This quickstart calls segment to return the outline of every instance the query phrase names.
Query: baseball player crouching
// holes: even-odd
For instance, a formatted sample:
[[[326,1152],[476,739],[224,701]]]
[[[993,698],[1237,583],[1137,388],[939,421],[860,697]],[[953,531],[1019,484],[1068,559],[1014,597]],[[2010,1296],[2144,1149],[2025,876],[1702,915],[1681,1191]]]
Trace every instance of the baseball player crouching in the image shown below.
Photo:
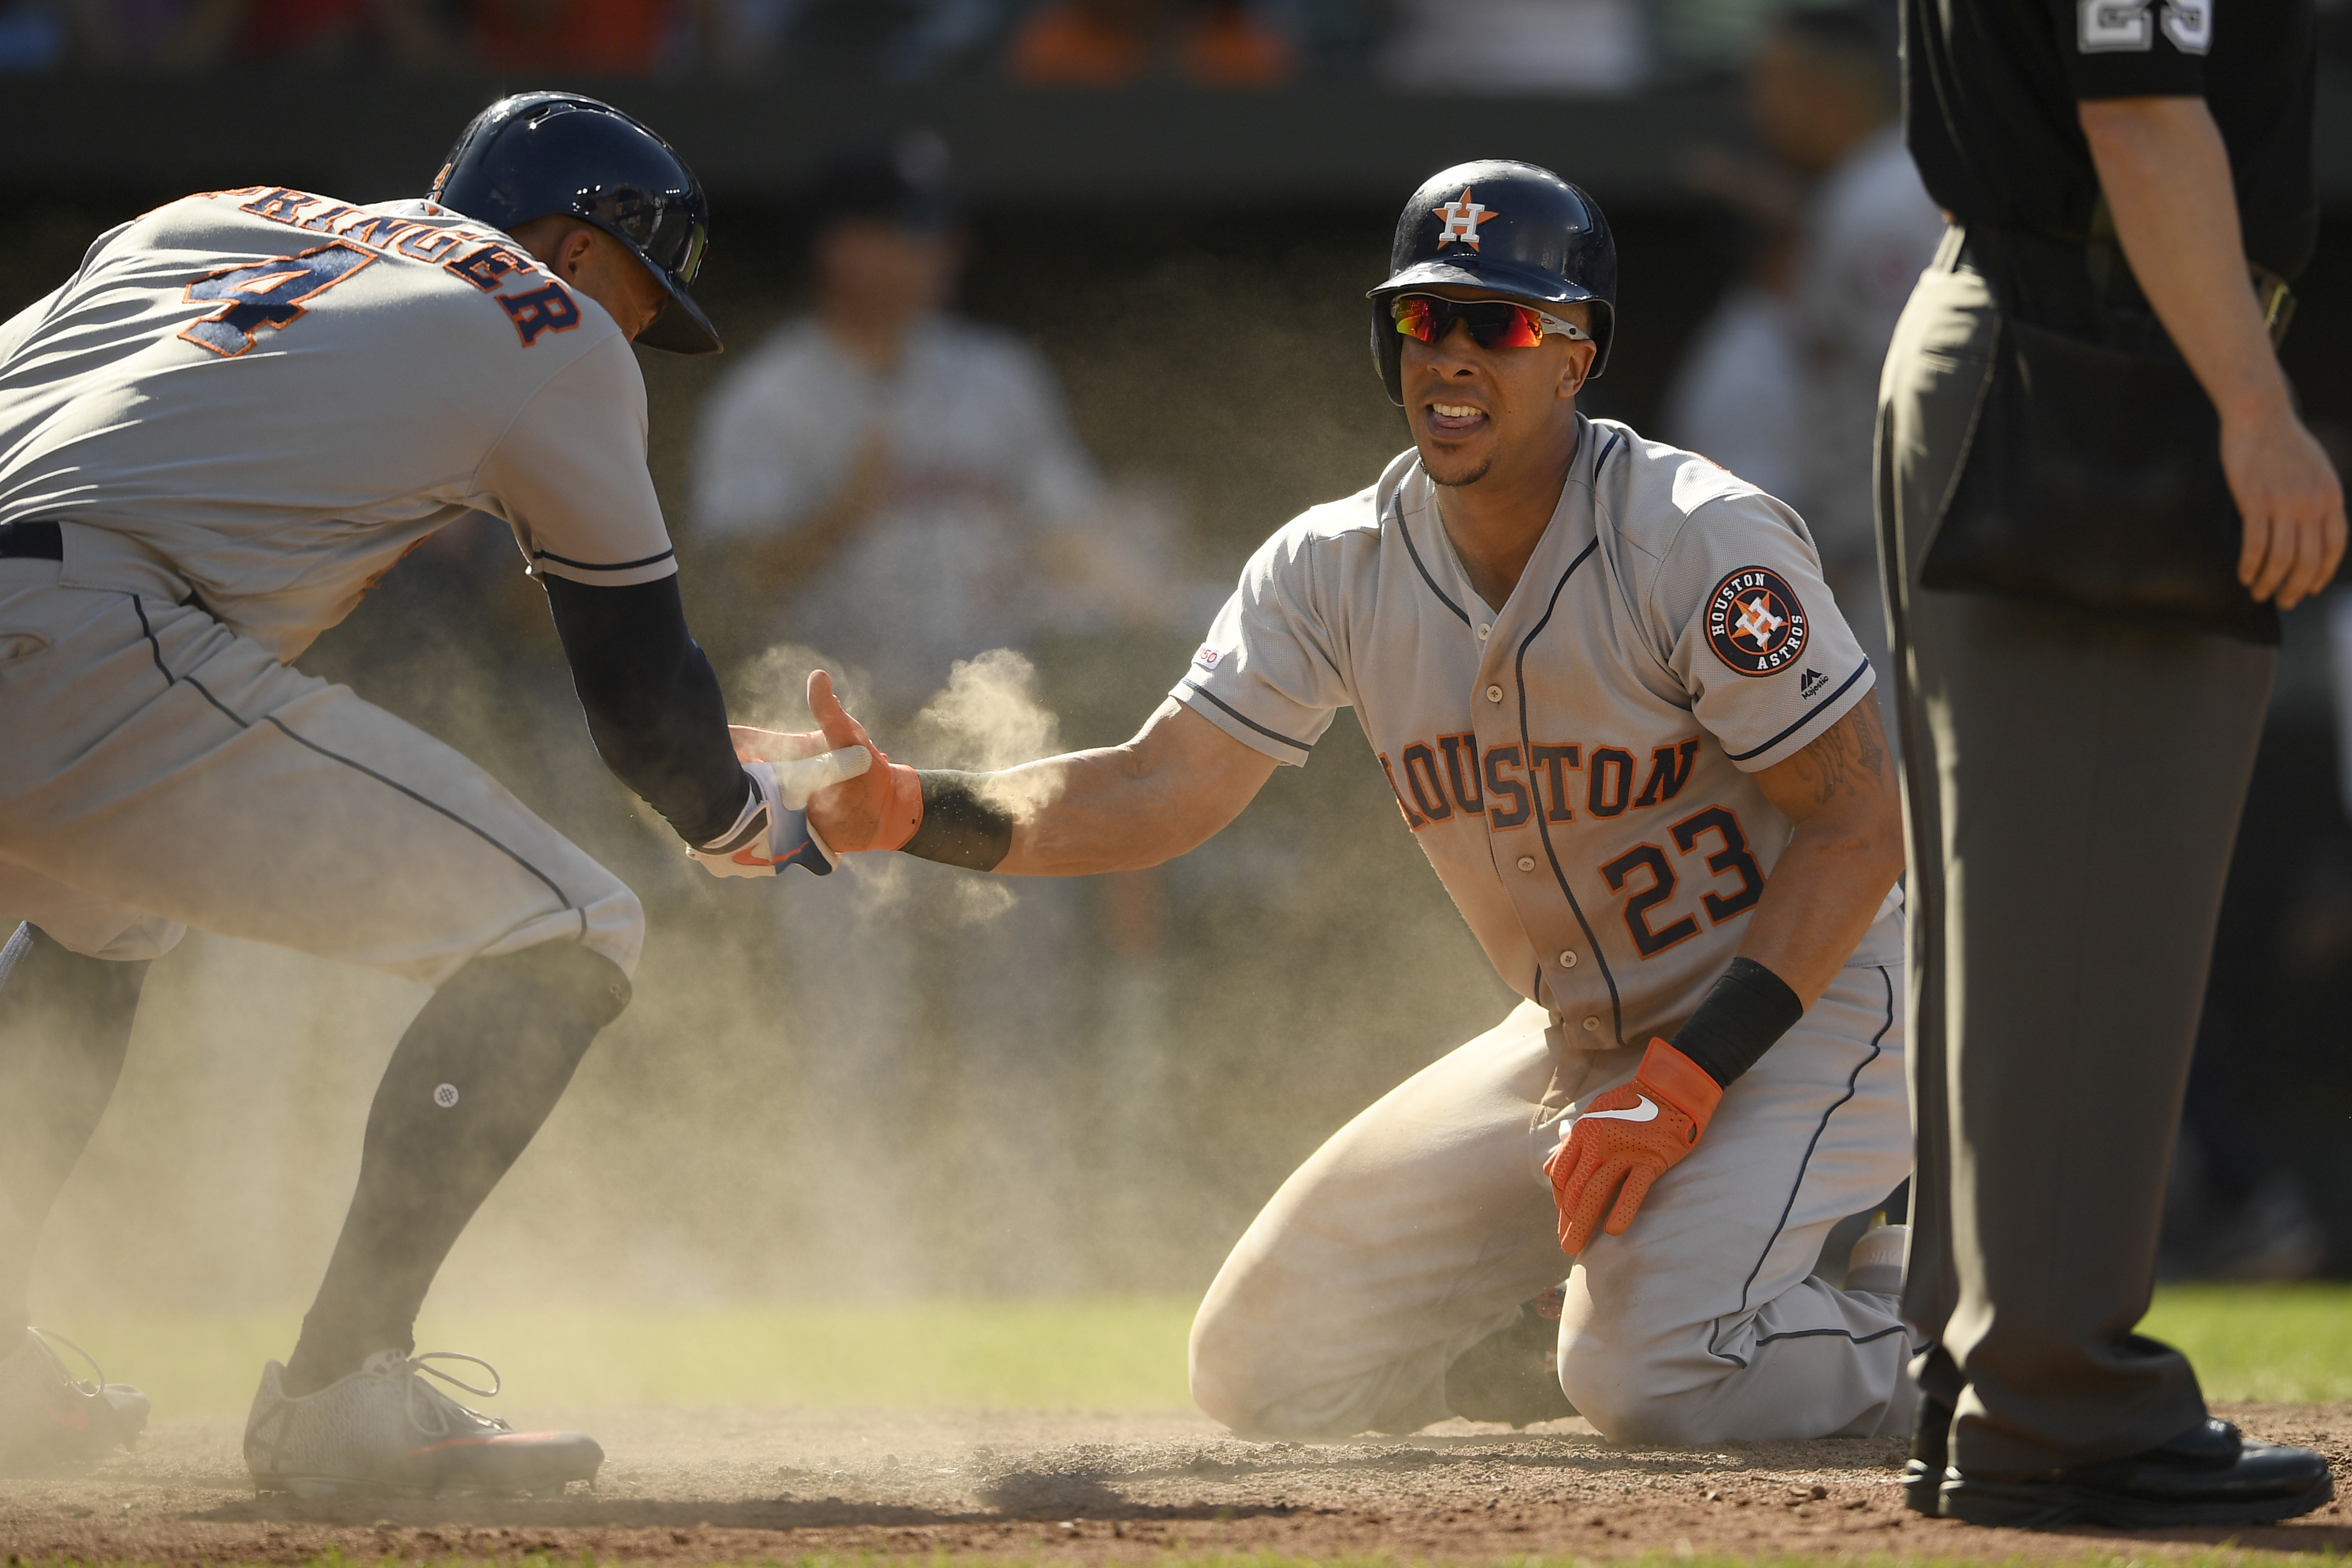
[[[1151,865],[1195,847],[1234,817],[1279,763],[1302,763],[1341,705],[1353,705],[1418,840],[1503,978],[1527,1000],[1501,1023],[1401,1085],[1337,1133],[1284,1184],[1232,1252],[1198,1313],[1190,1346],[1195,1399],[1236,1431],[1302,1439],[1412,1429],[1452,1414],[1527,1420],[1580,1411],[1611,1438],[1679,1444],[1907,1431],[1899,1226],[1866,1237],[1843,1291],[1811,1275],[1829,1227],[1886,1195],[1910,1166],[1903,1047],[1900,807],[1864,658],[1822,581],[1814,543],[1790,509],[1706,460],[1577,412],[1578,390],[1604,366],[1614,331],[1615,253],[1603,216],[1586,194],[1540,167],[1484,161],[1445,170],[1417,191],[1398,222],[1390,279],[1371,293],[1376,358],[1415,440],[1369,489],[1297,517],[1258,550],[1184,678],[1131,742],[982,776],[884,765],[812,799],[811,820],[836,848],[888,848],[1005,875],[1076,875]],[[1496,1349],[1524,1336],[1522,1308],[1560,1284],[1563,1248],[1572,1258],[1539,1391],[1496,1389]],[[819,675],[811,685],[822,734],[741,737],[749,752],[790,757],[867,741]]]
[[[471,1215],[536,1132],[595,1035],[625,1005],[644,931],[636,898],[460,754],[289,662],[415,542],[474,508],[507,521],[544,587],[600,754],[720,875],[775,875],[786,862],[830,868],[798,812],[811,781],[867,765],[866,752],[782,769],[738,762],[716,679],[683,620],[671,550],[646,465],[646,394],[630,344],[715,353],[719,342],[688,293],[708,235],[704,193],[675,152],[640,124],[594,100],[540,92],[501,100],[467,128],[427,200],[358,207],[285,188],[220,191],[171,203],[101,237],[62,287],[0,326],[0,1095],[18,1129],[1,1146],[0,1381],[0,1462],[14,1467],[84,1457],[137,1433],[147,1409],[134,1387],[75,1379],[24,1316],[29,1266],[43,1219],[115,1086],[145,967],[192,926],[385,970],[436,987],[396,1047],[371,1110],[350,1213],[292,1354],[265,1368],[244,1441],[256,1485],[271,1489],[545,1490],[593,1476],[603,1453],[582,1434],[516,1432],[449,1399],[419,1373],[467,1386],[413,1352],[412,1323],[435,1273]]]

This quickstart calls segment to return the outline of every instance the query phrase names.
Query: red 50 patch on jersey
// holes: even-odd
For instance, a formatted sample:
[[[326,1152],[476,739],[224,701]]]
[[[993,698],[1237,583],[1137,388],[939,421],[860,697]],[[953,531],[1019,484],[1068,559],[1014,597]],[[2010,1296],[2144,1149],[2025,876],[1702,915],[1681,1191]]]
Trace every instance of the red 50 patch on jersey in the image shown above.
[[[1745,676],[1759,677],[1776,674],[1801,653],[1809,637],[1806,612],[1784,579],[1768,568],[1747,567],[1727,575],[1709,596],[1705,613],[1708,643],[1726,667]]]

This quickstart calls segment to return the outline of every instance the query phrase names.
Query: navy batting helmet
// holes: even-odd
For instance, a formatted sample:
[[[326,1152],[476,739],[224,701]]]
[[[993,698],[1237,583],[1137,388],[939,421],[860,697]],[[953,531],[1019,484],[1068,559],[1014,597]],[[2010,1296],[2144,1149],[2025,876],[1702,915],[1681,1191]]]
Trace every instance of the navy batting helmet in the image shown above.
[[[506,231],[535,218],[561,213],[592,224],[630,246],[663,284],[670,299],[637,342],[680,353],[717,353],[722,347],[713,326],[688,292],[708,247],[709,204],[699,183],[673,148],[638,121],[599,100],[573,94],[541,91],[510,95],[486,109],[464,130],[434,183],[429,198],[452,211]]]
[[[1391,401],[1402,405],[1401,338],[1390,312],[1395,296],[1431,285],[1468,285],[1543,306],[1590,302],[1591,334],[1598,347],[1589,376],[1600,376],[1610,356],[1618,269],[1613,237],[1597,203],[1583,190],[1545,168],[1516,161],[1483,160],[1454,165],[1428,179],[1406,204],[1394,230],[1390,277],[1366,296],[1372,303],[1371,342],[1375,360]]]

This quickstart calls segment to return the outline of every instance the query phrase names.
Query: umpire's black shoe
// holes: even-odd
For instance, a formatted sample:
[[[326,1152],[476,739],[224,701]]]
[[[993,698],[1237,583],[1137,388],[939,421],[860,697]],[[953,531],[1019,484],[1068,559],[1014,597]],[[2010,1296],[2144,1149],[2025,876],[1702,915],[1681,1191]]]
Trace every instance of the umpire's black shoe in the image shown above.
[[[1965,1388],[1965,1382],[1948,1352],[1938,1342],[1928,1350],[1917,1371],[1921,1395],[1915,1418],[1910,1456],[1904,1470],[1902,1485],[1904,1505],[1915,1511],[1932,1518],[1939,1513],[1939,1489],[1946,1478],[1949,1436],[1958,1393]]]
[[[1923,1392],[1916,1410],[1910,1456],[1905,1467],[1902,1482],[1903,1501],[1907,1508],[1930,1518],[1939,1513],[1939,1489],[1946,1479],[1949,1430],[1956,1409],[1951,1404]]]
[[[2134,1529],[2270,1523],[2302,1515],[2331,1500],[2335,1492],[2326,1458],[2310,1449],[2244,1439],[2231,1424],[2210,1418],[2164,1444],[2132,1457],[2084,1465],[2039,1477],[2004,1481],[1950,1471],[1940,1487],[1940,1514],[1973,1524],[2032,1528],[2090,1524]]]

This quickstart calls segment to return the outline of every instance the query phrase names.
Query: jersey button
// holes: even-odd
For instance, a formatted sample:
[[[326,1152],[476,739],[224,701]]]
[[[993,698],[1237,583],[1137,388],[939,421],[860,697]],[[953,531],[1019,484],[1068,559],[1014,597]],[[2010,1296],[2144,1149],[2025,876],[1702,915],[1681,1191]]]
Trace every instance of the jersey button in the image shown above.
[[[1578,962],[1578,954],[1572,950],[1563,950],[1559,955],[1559,963],[1563,968],[1574,968]]]
[[[1582,1022],[1582,1027],[1589,1032],[1596,1032],[1600,1026],[1600,1021],[1597,1016],[1587,1016]]]
[[[1492,630],[1491,624],[1481,624],[1477,629],[1477,637],[1482,642],[1488,639]]]
[[[1517,868],[1523,872],[1532,872],[1536,867],[1536,861],[1532,856],[1523,856],[1517,858]]]
[[[1497,684],[1490,684],[1486,689],[1485,695],[1491,703],[1499,703],[1503,700],[1504,693],[1503,689]]]

